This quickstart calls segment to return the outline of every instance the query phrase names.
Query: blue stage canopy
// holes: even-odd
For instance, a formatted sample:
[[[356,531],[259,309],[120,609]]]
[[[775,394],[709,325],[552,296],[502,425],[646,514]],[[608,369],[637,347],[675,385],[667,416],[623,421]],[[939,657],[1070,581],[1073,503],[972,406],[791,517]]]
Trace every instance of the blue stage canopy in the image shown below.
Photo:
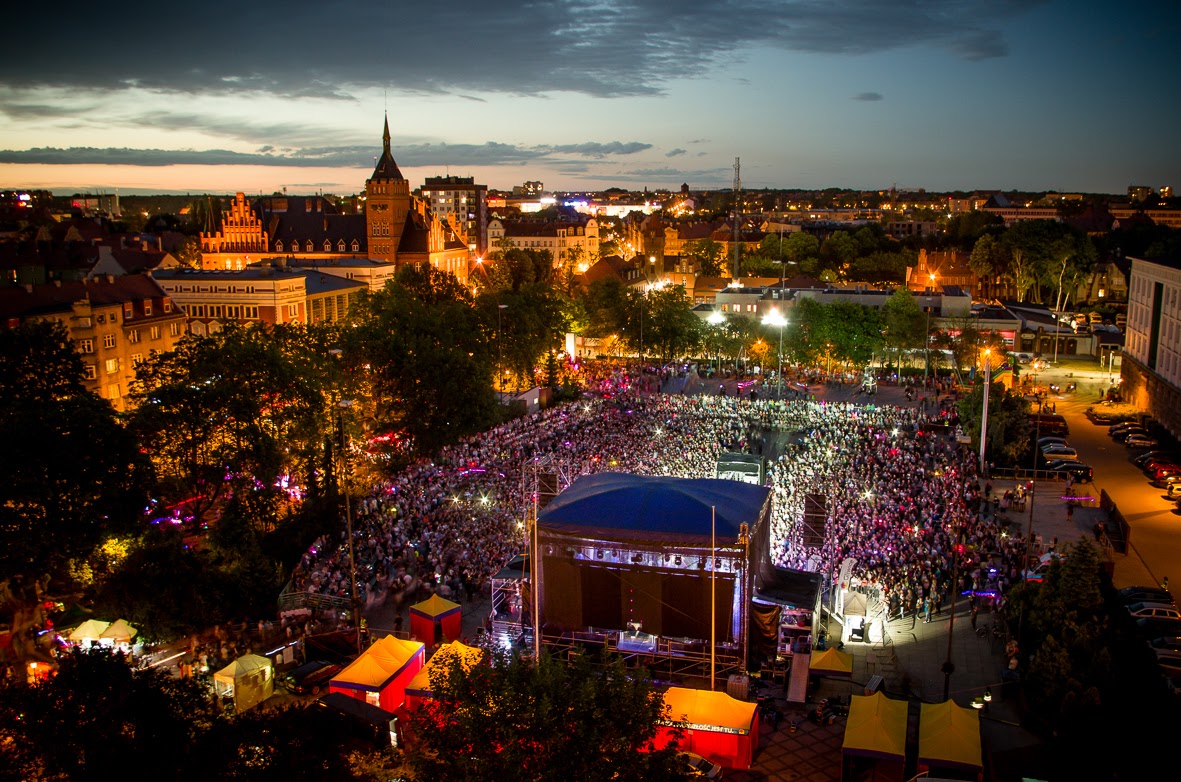
[[[716,509],[716,535],[719,545],[732,545],[738,540],[741,523],[747,523],[753,533],[769,507],[770,488],[735,481],[712,479],[692,479],[612,473],[598,473],[579,477],[539,514],[540,529],[557,533],[664,542],[671,544],[708,544],[711,536],[711,506]]]

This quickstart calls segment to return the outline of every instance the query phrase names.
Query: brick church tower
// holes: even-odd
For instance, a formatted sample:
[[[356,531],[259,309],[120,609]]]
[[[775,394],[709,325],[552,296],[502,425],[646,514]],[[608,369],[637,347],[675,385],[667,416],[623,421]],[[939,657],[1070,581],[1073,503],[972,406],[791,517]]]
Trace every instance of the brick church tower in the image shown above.
[[[370,179],[366,180],[366,216],[369,257],[395,263],[399,244],[410,207],[410,188],[408,180],[404,178],[392,156],[390,135],[387,115],[383,135],[383,152]]]

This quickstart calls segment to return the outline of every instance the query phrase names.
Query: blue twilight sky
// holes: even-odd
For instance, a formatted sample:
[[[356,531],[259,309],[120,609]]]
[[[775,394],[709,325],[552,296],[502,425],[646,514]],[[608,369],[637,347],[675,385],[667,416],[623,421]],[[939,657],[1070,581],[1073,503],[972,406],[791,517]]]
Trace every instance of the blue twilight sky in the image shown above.
[[[741,157],[743,187],[1002,189],[1121,192],[1130,184],[1181,186],[1181,156],[1176,139],[1181,110],[1181,4],[1175,0],[594,0],[457,0],[436,4],[365,0],[253,0],[209,0],[196,7],[129,1],[114,7],[65,0],[7,10],[10,29],[0,73],[0,186],[161,192],[357,192],[379,154],[382,114],[388,109],[396,161],[414,186],[433,174],[469,175],[496,189],[538,179],[551,189],[726,187],[732,181],[734,157]]]

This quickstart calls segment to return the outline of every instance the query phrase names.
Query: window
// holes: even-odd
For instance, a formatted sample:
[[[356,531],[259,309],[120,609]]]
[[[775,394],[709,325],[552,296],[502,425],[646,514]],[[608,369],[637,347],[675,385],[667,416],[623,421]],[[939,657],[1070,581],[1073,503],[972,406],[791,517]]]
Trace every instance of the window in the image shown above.
[[[247,285],[246,287],[245,285],[245,292],[248,294],[252,294],[256,292],[255,286],[251,285]]]
[[[119,368],[119,360],[117,357],[108,359],[105,362],[105,370],[107,374],[112,374],[118,372]]]
[[[99,324],[104,324],[106,319],[104,314],[99,314],[96,318],[96,322]]]
[[[94,351],[94,343],[92,339],[82,339],[78,341],[78,349],[81,354],[92,354]]]
[[[343,239],[342,239],[340,240],[339,240],[337,245],[338,249],[338,252],[344,252],[345,250],[345,243]]]
[[[244,317],[250,319],[258,319],[258,306],[244,306],[243,309],[244,313]]]
[[[84,364],[84,378],[88,380],[95,380],[97,377],[97,370],[95,365],[91,364]]]
[[[107,387],[107,398],[111,400],[117,400],[120,396],[120,389],[118,384],[112,384]]]
[[[115,336],[112,334],[106,334],[103,338],[104,349],[111,349],[115,347]]]
[[[170,323],[170,336],[175,337],[179,335],[180,331],[180,323],[173,321],[175,322]]]
[[[140,329],[133,329],[128,332],[128,342],[131,344],[135,344],[139,343],[140,339]]]
[[[138,353],[131,354],[131,362],[133,367],[137,367],[143,363],[143,355]]]
[[[130,303],[126,303],[124,306],[124,320],[131,319],[133,316],[133,305]]]
[[[312,252],[314,248],[314,246],[311,240],[307,240],[305,244],[306,250],[308,252]]]
[[[163,303],[163,313],[172,313],[172,303],[170,299],[165,299]]]
[[[331,244],[330,240],[325,240],[323,244],[323,248],[324,252],[331,252]]]
[[[287,316],[290,318],[294,318],[298,316],[298,304],[288,304],[287,307]]]
[[[143,311],[145,316],[150,316],[152,313],[152,302],[147,300],[143,302]]]
[[[275,244],[276,251],[281,252],[283,251],[283,243],[281,240],[277,240]]]
[[[112,324],[117,324],[119,321],[118,317],[118,313],[111,313],[109,317]]]
[[[158,340],[160,337],[161,331],[159,326],[152,326],[150,330],[150,338],[153,340]]]
[[[359,250],[359,243],[357,240],[353,240],[351,246],[352,253],[353,252],[358,252]]]

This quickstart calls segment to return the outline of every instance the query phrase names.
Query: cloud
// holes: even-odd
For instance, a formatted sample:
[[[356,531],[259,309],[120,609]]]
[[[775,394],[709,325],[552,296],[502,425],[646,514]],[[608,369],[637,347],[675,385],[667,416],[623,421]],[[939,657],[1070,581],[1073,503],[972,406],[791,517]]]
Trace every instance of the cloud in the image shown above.
[[[78,147],[63,148],[47,147],[24,150],[0,150],[0,163],[55,165],[85,164],[129,165],[149,167],[177,165],[252,165],[298,167],[367,167],[373,165],[373,156],[381,151],[373,146],[346,146],[283,148],[265,145],[252,152],[240,152],[222,149],[184,150]],[[652,148],[651,143],[614,141],[561,145],[523,146],[494,142],[482,144],[415,144],[398,146],[394,151],[399,164],[407,166],[485,166],[523,164],[542,160],[584,171],[587,163],[561,159],[560,155],[576,155],[594,159],[633,154]]]
[[[851,99],[858,101],[874,102],[883,100],[883,95],[877,92],[863,92],[856,95]]]
[[[686,150],[682,148],[674,148],[666,153],[665,156],[670,158],[680,156],[686,154]]]
[[[69,24],[62,24],[58,5],[20,2],[5,13],[11,30],[54,30],[53,35],[10,35],[0,85],[15,87],[56,86],[80,91],[92,101],[98,91],[141,89],[198,94],[256,92],[296,97],[347,99],[359,88],[374,87],[414,93],[539,95],[560,91],[607,97],[660,94],[672,79],[700,77],[758,47],[828,54],[863,54],[916,46],[936,46],[970,60],[1002,56],[1008,51],[1000,30],[1013,18],[1039,4],[1039,0],[942,0],[936,4],[906,0],[731,0],[722,16],[712,0],[572,0],[501,0],[464,0],[416,6],[410,13],[402,3],[342,0],[329,4],[307,0],[208,0],[198,13],[176,4],[132,9],[151,18],[152,34],[99,4],[70,4]],[[91,57],[80,67],[77,53],[92,50],[95,41],[120,56]]]

